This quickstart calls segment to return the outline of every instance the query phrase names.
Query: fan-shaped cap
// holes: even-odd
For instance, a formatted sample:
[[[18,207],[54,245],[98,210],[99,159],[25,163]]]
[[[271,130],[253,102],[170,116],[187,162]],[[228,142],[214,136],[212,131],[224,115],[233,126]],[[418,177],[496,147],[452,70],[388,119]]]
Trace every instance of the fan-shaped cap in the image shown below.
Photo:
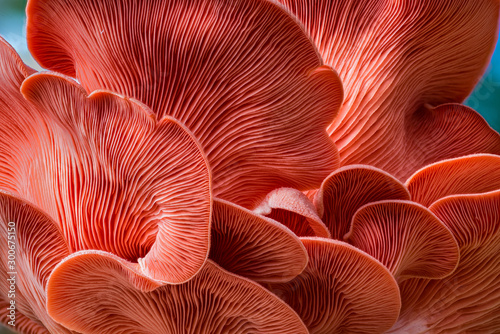
[[[33,55],[44,67],[76,77],[88,91],[107,89],[138,99],[150,107],[158,116],[171,115],[186,125],[200,142],[208,157],[214,176],[214,195],[249,208],[256,207],[271,190],[285,186],[305,190],[320,186],[322,179],[338,167],[338,151],[324,130],[334,118],[342,101],[343,91],[336,72],[324,65],[314,46],[301,27],[281,6],[266,0],[172,0],[129,0],[110,3],[106,0],[84,1],[48,0],[30,0],[27,9],[28,44]]]
[[[177,283],[186,281],[199,271],[208,256],[211,206],[210,172],[204,155],[196,141],[189,132],[175,120],[167,117],[158,122],[146,106],[131,100],[105,91],[97,91],[88,96],[73,80],[53,73],[33,74],[26,79],[20,89],[30,103],[20,102],[26,109],[13,104],[16,110],[0,104],[0,118],[8,124],[0,128],[0,186],[38,205],[58,223],[72,252],[87,249],[97,249],[111,252],[127,260],[138,263],[144,273],[164,282]],[[0,93],[2,99],[23,100],[21,94],[7,96]],[[11,83],[11,88],[20,81]]]
[[[399,283],[406,279],[413,277],[436,279],[445,277],[452,273],[459,261],[459,249],[453,236],[446,226],[433,214],[426,208],[418,204],[407,201],[383,201],[369,204],[359,209],[354,216],[349,233],[345,236],[345,240],[354,246],[368,253],[384,264],[392,273]]]
[[[346,332],[351,333],[382,333],[393,325],[397,318],[401,304],[398,286],[390,272],[379,262],[371,256],[352,246],[343,242],[321,238],[301,238],[308,252],[309,262],[303,273],[288,283],[272,285],[271,290],[279,296],[297,312],[307,326],[311,334]]]
[[[406,184],[412,196],[413,200],[426,206],[430,206],[434,202],[439,199],[450,195],[480,193],[492,191],[500,188],[500,156],[496,155],[478,154],[438,162],[420,169],[407,180]]]
[[[256,283],[225,271],[209,260],[198,274],[189,282],[178,285],[166,285],[145,293],[136,287],[148,278],[138,276],[132,279],[131,273],[112,257],[102,252],[93,252],[83,251],[68,258],[55,269],[50,277],[47,289],[48,299],[47,308],[50,315],[58,322],[76,331],[90,334],[125,333],[181,333],[186,334],[221,333],[284,333],[307,333],[305,326],[298,316],[283,302]]]
[[[425,332],[468,333],[497,333],[500,329],[500,190],[482,194],[453,195],[439,200],[429,208],[450,229],[457,241],[460,249],[460,260],[457,268],[451,275],[441,280],[409,279],[401,284],[403,307],[400,319],[391,331],[395,333],[421,333]]]
[[[5,95],[4,89],[7,90],[20,85],[25,77],[37,72],[25,64],[12,46],[0,35],[0,80],[2,80],[2,91]]]
[[[315,198],[315,203],[322,218],[332,235],[332,238],[342,240],[344,236],[349,230],[352,217],[359,208],[368,203],[383,200],[408,200],[410,196],[406,187],[393,177],[385,172],[373,167],[360,165],[353,165],[340,168],[323,181],[323,183]]]
[[[235,204],[215,198],[214,202],[212,224],[210,258],[225,269],[231,272],[262,283],[286,282],[300,274],[307,265],[307,252],[298,238],[286,227],[271,219],[261,216]]]
[[[261,214],[278,221],[289,228],[298,236],[306,237],[307,236],[330,237],[330,233],[325,225],[320,218],[313,204],[304,193],[292,188],[279,188],[269,193],[264,200],[253,212]]]
[[[0,288],[1,321],[5,326],[9,321],[14,320],[16,330],[25,333],[70,333],[70,331],[53,321],[47,313],[45,306],[46,299],[45,288],[50,274],[57,264],[69,254],[67,245],[56,223],[40,210],[29,203],[15,196],[0,191],[0,277],[2,281]],[[14,305],[14,313],[9,309]]]
[[[44,326],[34,322],[24,315],[18,312],[16,315],[15,325],[16,329],[19,333],[34,334],[46,334],[47,330]],[[10,304],[0,299],[0,317],[7,320],[4,321],[4,325],[9,326],[8,329],[14,329],[9,325],[7,323],[7,321],[10,310],[8,308]],[[10,334],[15,332],[7,331],[6,334]],[[4,328],[0,327],[2,330]]]
[[[13,135],[15,138],[23,135],[21,129],[27,128],[22,125],[15,126],[25,118],[29,116],[31,107],[27,101],[21,95],[19,89],[25,78],[34,73],[34,71],[23,63],[16,51],[0,36],[0,123],[3,129],[14,127]],[[0,159],[0,175],[8,173],[4,168],[5,162]],[[3,152],[4,147],[0,145],[0,152]]]
[[[345,98],[338,116],[330,126],[328,132],[339,148],[342,165],[355,164],[368,164],[383,169],[403,181],[422,166],[441,160],[476,153],[489,153],[500,154],[500,136],[473,110],[462,105],[451,105],[447,103],[461,103],[471,92],[486,68],[496,43],[500,8],[499,1],[485,0],[451,0],[447,1],[425,0],[420,1],[408,0],[395,1],[383,0],[277,0],[283,4],[303,23],[326,63],[338,71],[345,89]]]

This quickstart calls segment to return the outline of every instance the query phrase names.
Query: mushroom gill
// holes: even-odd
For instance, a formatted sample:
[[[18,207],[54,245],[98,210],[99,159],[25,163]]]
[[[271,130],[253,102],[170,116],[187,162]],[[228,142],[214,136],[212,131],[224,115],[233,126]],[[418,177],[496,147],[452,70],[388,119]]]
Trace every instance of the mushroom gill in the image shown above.
[[[0,278],[2,282],[0,289],[1,322],[6,325],[11,319],[16,324],[15,329],[23,333],[40,334],[49,332],[53,333],[68,334],[72,332],[57,323],[48,315],[45,307],[46,301],[46,295],[45,290],[50,273],[63,258],[69,255],[68,247],[56,223],[40,210],[29,203],[15,196],[4,192],[0,192]]]
[[[397,320],[401,304],[398,286],[390,272],[379,262],[374,258],[360,250],[344,242],[322,238],[309,237],[301,239],[309,254],[309,262],[304,272],[289,282],[280,284],[271,284],[270,289],[281,298],[297,312],[307,326],[311,334],[350,333],[382,333],[389,329]]]
[[[352,218],[357,210],[364,205],[372,202],[391,199],[396,200],[408,200],[410,196],[406,187],[393,177],[387,173],[374,167],[361,165],[354,165],[340,168],[325,179],[315,197],[315,204],[323,221],[326,225],[331,233],[333,238],[339,240],[343,240],[344,235],[348,232],[350,227]]]
[[[316,45],[326,64],[337,70],[345,88],[345,99],[337,117],[327,130],[339,149],[341,165],[366,164],[380,168],[403,181],[422,166],[441,160],[476,153],[489,153],[500,154],[500,136],[473,110],[460,104],[469,95],[485,70],[495,47],[499,23],[500,3],[495,0],[337,0],[277,0],[300,20]]]
[[[441,280],[415,279],[406,280],[401,286],[402,306],[401,315],[391,333],[483,333],[497,333],[500,326],[500,190],[480,194],[453,195],[439,200],[431,205],[430,209],[449,229],[457,241],[460,251],[460,258],[458,266],[452,274]]]
[[[37,73],[24,64],[11,46],[0,37],[0,243],[0,278],[9,283],[12,223],[15,227],[17,330],[27,333],[168,334],[494,333],[500,330],[500,137],[474,109],[461,105],[485,70],[499,35],[500,0],[27,0],[27,33],[29,49],[47,72]],[[0,317],[5,325],[9,314],[9,285],[0,284]]]
[[[433,203],[439,199],[451,195],[480,193],[492,191],[500,188],[500,156],[487,154],[477,154],[458,158],[445,160],[426,166],[415,173],[406,181],[406,185],[411,194],[413,201],[420,203],[428,207]]]
[[[225,271],[209,260],[198,274],[189,282],[177,285],[165,285],[149,292],[142,291],[136,287],[140,280],[149,280],[144,277],[137,277],[132,281],[130,272],[113,258],[101,252],[82,251],[63,261],[53,272],[49,279],[47,290],[48,299],[47,308],[49,313],[56,321],[73,330],[88,334],[142,333],[155,334],[159,333],[182,334],[308,334],[307,329],[294,311],[278,298],[256,283]]]
[[[159,120],[142,104],[109,92],[97,91],[89,95],[73,80],[56,73],[33,74],[24,80],[19,92],[19,84],[27,74],[19,71],[3,72],[4,87],[0,93],[0,118],[7,125],[0,128],[0,187],[38,205],[57,222],[68,244],[70,252],[87,249],[97,249],[111,252],[138,265],[144,273],[159,280],[172,283],[184,282],[197,273],[207,259],[210,239],[211,191],[210,174],[204,154],[188,130],[177,121],[169,117]],[[16,54],[2,58],[1,63],[19,65],[20,61]]]
[[[281,224],[271,219],[259,215],[235,204],[215,198],[214,201],[212,223],[210,258],[223,268],[231,272],[253,280],[260,283],[270,283],[285,282],[291,280],[303,271],[307,264],[307,253],[301,242],[291,231]]]
[[[85,1],[47,0],[29,0],[27,8],[28,45],[34,57],[42,66],[77,78],[87,91],[106,89],[140,100],[151,108],[159,117],[170,115],[182,122],[200,142],[212,168],[215,196],[252,209],[262,201],[267,193],[279,187],[291,187],[302,190],[318,187],[322,179],[338,167],[338,152],[325,130],[335,117],[343,98],[342,86],[336,72],[324,64],[316,49],[297,21],[273,1],[261,0],[130,0],[111,2],[104,0]]]
[[[445,277],[452,273],[459,261],[459,252],[457,244],[453,236],[446,226],[433,214],[426,208],[416,203],[408,201],[383,201],[369,204],[359,209],[354,216],[349,233],[345,237],[346,241],[377,259],[389,269],[399,283],[409,278],[415,277],[419,278],[440,279]]]

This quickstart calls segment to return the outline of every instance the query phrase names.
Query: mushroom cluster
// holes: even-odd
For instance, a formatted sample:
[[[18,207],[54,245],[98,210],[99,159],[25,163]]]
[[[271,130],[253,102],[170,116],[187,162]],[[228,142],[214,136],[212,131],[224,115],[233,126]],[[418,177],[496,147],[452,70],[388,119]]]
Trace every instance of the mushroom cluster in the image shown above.
[[[37,72],[25,65],[12,47],[0,37],[0,193],[1,323],[20,333],[276,334],[339,333],[500,333],[500,136],[475,111],[462,104],[486,69],[497,39],[500,9],[499,0],[49,0],[29,0],[26,8],[28,45],[33,56],[46,71]],[[15,328],[12,324],[8,280],[12,271],[8,257],[11,239],[15,239]]]

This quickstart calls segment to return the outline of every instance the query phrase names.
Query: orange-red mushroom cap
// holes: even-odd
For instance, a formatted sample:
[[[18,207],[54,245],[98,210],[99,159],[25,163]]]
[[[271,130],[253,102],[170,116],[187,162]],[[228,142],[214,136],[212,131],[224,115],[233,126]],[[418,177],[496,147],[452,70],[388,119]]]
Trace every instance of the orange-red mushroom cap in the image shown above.
[[[388,268],[399,283],[406,279],[413,277],[435,279],[444,278],[453,272],[459,261],[459,250],[456,242],[451,232],[435,215],[426,208],[416,203],[408,201],[381,201],[366,205],[359,209],[354,216],[349,233],[345,237],[346,241],[376,258]]]
[[[457,241],[460,251],[460,260],[457,268],[452,274],[441,280],[409,279],[401,284],[401,293],[403,304],[400,318],[390,333],[420,332],[473,333],[497,333],[500,328],[500,189],[489,193],[456,195],[440,199],[429,208],[450,230]]]
[[[428,207],[433,203],[439,199],[451,195],[480,193],[492,191],[500,188],[500,155],[476,154],[437,162],[433,164],[426,166],[415,173],[405,182],[412,196],[413,201],[418,202]]]
[[[106,89],[140,100],[151,108],[159,117],[169,114],[185,124],[200,142],[212,168],[215,196],[252,209],[263,200],[266,194],[276,188],[289,187],[305,190],[318,187],[323,179],[339,165],[338,152],[325,130],[335,117],[343,98],[342,85],[336,72],[324,64],[316,49],[298,22],[272,0],[182,0],[166,1],[160,0],[94,1],[30,0],[27,7],[27,25],[28,45],[34,57],[42,66],[77,78],[87,91]]]
[[[374,167],[362,165],[344,166],[334,172],[324,180],[321,187],[315,197],[315,204],[322,218],[332,235],[333,239],[343,240],[344,235],[349,231],[352,218],[357,210],[364,205],[372,202],[391,199],[398,200],[408,200],[410,196],[405,186],[392,176],[385,172]]]
[[[315,207],[305,194],[295,189],[289,188],[279,188],[269,193],[264,200],[253,212],[261,214],[278,221],[289,228],[298,236],[305,237],[307,236],[330,237],[330,233],[325,225],[320,218]]]
[[[143,104],[110,92],[96,91],[89,95],[72,79],[56,73],[40,73],[29,76],[30,72],[6,43],[2,42],[0,46],[1,57],[0,62],[5,69],[1,74],[0,107],[0,119],[5,126],[0,127],[0,187],[29,201],[43,209],[59,225],[71,252],[88,249],[108,251],[140,266],[145,274],[164,282],[179,283],[190,279],[200,270],[208,256],[210,239],[211,191],[211,176],[207,161],[197,141],[183,125],[168,116],[160,120]]]
[[[345,98],[338,115],[327,130],[339,149],[341,165],[366,164],[381,168],[403,181],[421,167],[437,161],[475,153],[487,153],[500,154],[500,136],[471,108],[460,105],[471,92],[487,67],[497,41],[500,9],[500,3],[495,0],[400,0],[277,0],[301,21],[317,47],[326,64],[337,70],[344,86]]]
[[[307,264],[307,252],[298,237],[285,226],[269,218],[262,216],[230,202],[215,198],[214,202],[212,222],[210,258],[226,270],[253,280],[260,283],[268,283],[285,282],[291,280],[303,271]]]
[[[398,317],[401,304],[398,286],[390,272],[379,262],[374,258],[360,250],[344,242],[328,239],[327,238],[301,238],[308,252],[309,262],[303,273],[290,282],[272,285],[271,290],[279,296],[297,312],[307,326],[311,334],[326,334],[339,332],[358,333],[383,333],[391,327]]]
[[[205,334],[233,334],[255,333],[270,334],[309,333],[302,321],[293,310],[278,298],[256,283],[225,271],[209,260],[198,274],[189,282],[178,285],[165,285],[149,292],[145,292],[137,288],[141,281],[149,279],[142,277],[136,277],[113,258],[102,253],[91,253],[84,251],[74,255],[63,262],[55,269],[50,277],[47,289],[48,299],[47,308],[49,313],[55,320],[71,329],[87,334],[142,333]]]
[[[1,323],[22,333],[39,334],[51,332],[52,333],[68,334],[72,332],[54,321],[48,314],[45,305],[47,298],[45,290],[49,276],[58,263],[69,255],[68,247],[57,224],[38,208],[16,196],[0,191],[0,277],[3,281],[0,285],[0,319]]]

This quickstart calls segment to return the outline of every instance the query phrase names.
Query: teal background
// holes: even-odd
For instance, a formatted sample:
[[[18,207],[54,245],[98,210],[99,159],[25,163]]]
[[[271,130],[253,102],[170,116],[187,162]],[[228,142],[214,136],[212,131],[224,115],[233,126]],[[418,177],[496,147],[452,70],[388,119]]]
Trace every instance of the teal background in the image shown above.
[[[500,131],[500,50],[499,43],[496,51],[493,56],[489,67],[482,79],[466,102],[466,104],[478,111],[495,130]],[[25,17],[24,9],[26,0],[0,0],[0,33],[20,54],[29,66],[40,69],[31,57],[26,46]],[[10,333],[9,331],[0,327],[0,333]]]

